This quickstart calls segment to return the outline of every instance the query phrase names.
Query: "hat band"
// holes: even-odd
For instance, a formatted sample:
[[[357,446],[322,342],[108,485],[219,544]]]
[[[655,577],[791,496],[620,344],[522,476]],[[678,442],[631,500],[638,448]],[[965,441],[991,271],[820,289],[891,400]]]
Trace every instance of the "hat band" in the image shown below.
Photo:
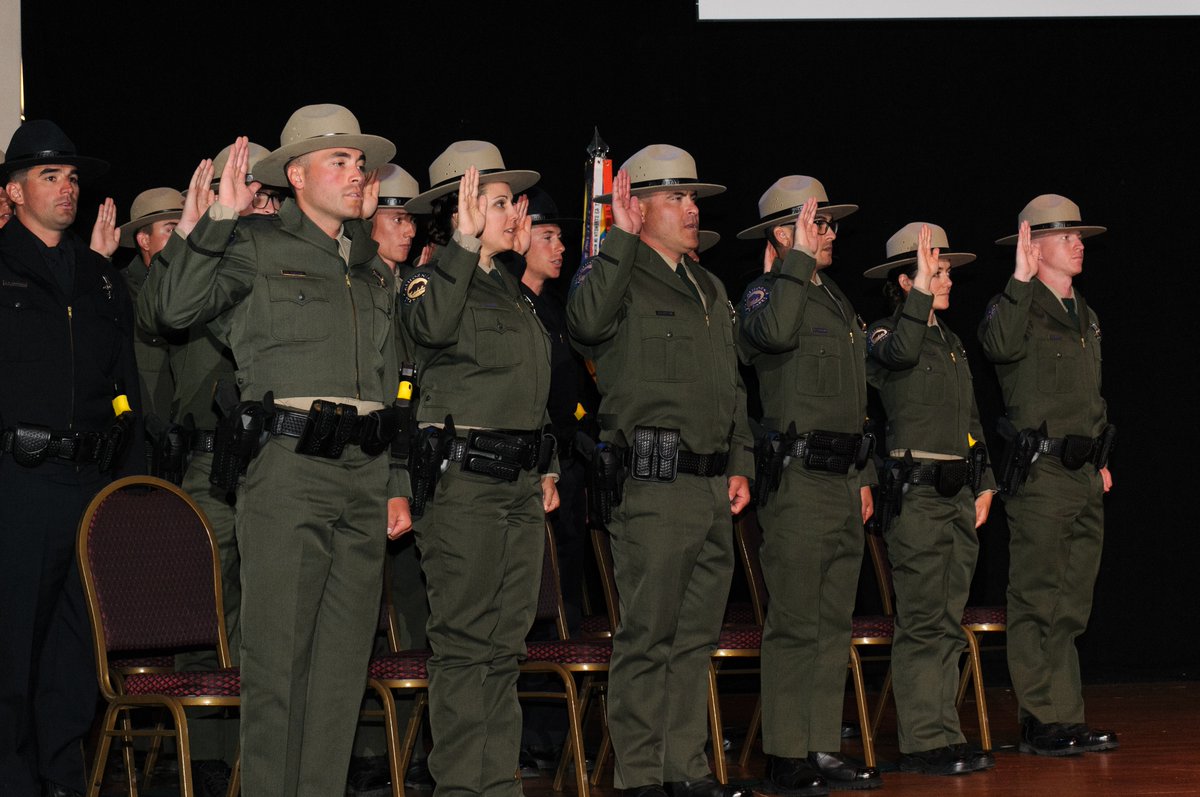
[[[639,189],[648,187],[665,186],[673,186],[678,185],[682,186],[699,184],[701,182],[696,178],[662,178],[660,179],[635,182],[630,184],[630,189]]]
[[[44,150],[36,152],[14,155],[10,152],[7,158],[8,163],[13,163],[28,160],[44,160],[56,158],[70,158],[74,159],[79,157],[77,153],[72,151]]]
[[[529,218],[533,225],[552,223],[557,223],[561,218],[560,216],[552,214],[529,214]]]
[[[1079,221],[1057,221],[1040,224],[1030,226],[1031,232],[1044,230],[1088,226]]]
[[[130,223],[135,223],[151,216],[167,213],[182,213],[182,208],[167,208],[145,213],[144,213],[136,219],[132,219]]]
[[[462,175],[456,175],[441,181],[435,185],[431,186],[431,190],[437,189],[461,180]],[[478,171],[480,175],[484,175],[493,174],[510,170],[503,167],[500,168],[480,169]]]
[[[760,224],[777,220],[792,215],[798,214],[803,208],[803,204],[772,213],[760,218]],[[818,201],[818,208],[829,206],[831,203],[827,201]]]
[[[886,259],[885,264],[904,259],[916,257],[917,251],[914,249],[906,252],[902,252],[891,256]]]
[[[378,206],[383,207],[394,207],[401,206],[412,199],[412,197],[380,197],[378,201]]]

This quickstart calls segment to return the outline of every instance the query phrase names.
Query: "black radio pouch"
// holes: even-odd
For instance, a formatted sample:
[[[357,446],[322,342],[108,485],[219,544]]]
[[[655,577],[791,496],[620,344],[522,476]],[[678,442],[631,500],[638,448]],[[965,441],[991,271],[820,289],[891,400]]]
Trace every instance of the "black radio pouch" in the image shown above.
[[[1069,434],[1063,437],[1064,444],[1060,460],[1065,469],[1073,471],[1080,469],[1083,465],[1092,460],[1092,456],[1095,442],[1091,437]]]
[[[18,424],[13,430],[12,455],[15,462],[25,467],[34,467],[42,463],[48,454],[52,435],[52,430],[48,427],[32,424]]]

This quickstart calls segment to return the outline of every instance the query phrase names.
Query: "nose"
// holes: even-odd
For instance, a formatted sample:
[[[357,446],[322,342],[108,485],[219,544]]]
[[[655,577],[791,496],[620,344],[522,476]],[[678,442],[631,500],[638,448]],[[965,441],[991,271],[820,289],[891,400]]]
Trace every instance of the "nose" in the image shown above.
[[[565,246],[561,239],[555,238],[552,245],[552,252],[556,255],[560,254],[565,250]]]

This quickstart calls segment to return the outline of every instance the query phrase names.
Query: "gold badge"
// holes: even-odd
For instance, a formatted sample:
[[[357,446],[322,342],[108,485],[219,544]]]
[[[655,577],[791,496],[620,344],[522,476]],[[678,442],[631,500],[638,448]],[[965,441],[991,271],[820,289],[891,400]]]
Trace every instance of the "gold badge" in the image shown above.
[[[429,278],[422,274],[408,278],[404,285],[404,293],[407,301],[412,302],[422,297],[426,291]]]

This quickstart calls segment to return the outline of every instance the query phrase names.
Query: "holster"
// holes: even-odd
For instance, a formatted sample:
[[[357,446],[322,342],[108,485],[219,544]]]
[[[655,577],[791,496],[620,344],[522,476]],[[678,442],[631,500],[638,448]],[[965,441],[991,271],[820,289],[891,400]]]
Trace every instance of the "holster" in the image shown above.
[[[401,413],[398,407],[393,406],[378,410],[374,410],[363,417],[360,435],[359,444],[364,453],[370,456],[375,456],[382,453],[392,447],[399,434],[401,419]],[[403,457],[401,461],[407,462],[407,457]]]
[[[589,466],[588,483],[589,515],[593,521],[606,526],[612,521],[612,508],[620,505],[623,499],[623,486],[627,473],[622,461],[622,455],[609,443],[602,442],[595,445]]]
[[[880,535],[885,534],[893,521],[901,512],[904,490],[914,463],[910,452],[906,452],[903,459],[890,458],[884,460],[883,467],[879,469],[879,478],[878,499],[875,506],[875,513]]]
[[[630,452],[630,474],[633,479],[638,480],[664,482],[672,482],[677,478],[680,441],[680,430],[660,427],[647,427],[639,426],[634,429],[632,446]]]
[[[1095,449],[1093,453],[1093,460],[1095,467],[1099,470],[1107,467],[1113,447],[1115,439],[1116,430],[1115,426],[1111,424],[1107,424],[1096,441]]]
[[[793,423],[786,435],[769,430],[755,440],[754,452],[755,468],[754,498],[759,507],[766,507],[771,494],[780,488],[788,449],[795,438],[795,427]]]
[[[428,500],[433,496],[445,456],[443,441],[445,436],[443,430],[432,427],[415,431],[411,438],[412,442],[409,454],[408,465],[413,495],[410,510],[414,519],[423,516]]]
[[[160,430],[156,436],[154,451],[153,475],[178,485],[182,483],[189,461],[194,424],[191,414],[184,418],[184,424],[170,424]]]
[[[1041,441],[1047,437],[1045,422],[1039,429],[1026,428],[1018,432],[1007,417],[1003,416],[998,421],[997,428],[1000,436],[1005,443],[997,474],[997,485],[1000,492],[1006,496],[1016,495],[1027,479],[1031,465],[1036,458]]]
[[[100,435],[97,442],[96,459],[97,467],[101,472],[112,473],[123,458],[124,454],[130,443],[134,432],[134,418],[132,412],[126,411],[117,416],[107,432]]]
[[[971,446],[968,456],[970,467],[970,472],[972,495],[977,496],[981,489],[985,473],[989,465],[987,445],[980,441]]]
[[[224,492],[232,491],[236,486],[240,475],[244,473],[250,462],[260,451],[268,436],[267,427],[270,418],[274,413],[273,400],[269,392],[262,402],[254,401],[239,402],[229,409],[225,416],[219,420],[214,431],[214,449],[209,482]]]

